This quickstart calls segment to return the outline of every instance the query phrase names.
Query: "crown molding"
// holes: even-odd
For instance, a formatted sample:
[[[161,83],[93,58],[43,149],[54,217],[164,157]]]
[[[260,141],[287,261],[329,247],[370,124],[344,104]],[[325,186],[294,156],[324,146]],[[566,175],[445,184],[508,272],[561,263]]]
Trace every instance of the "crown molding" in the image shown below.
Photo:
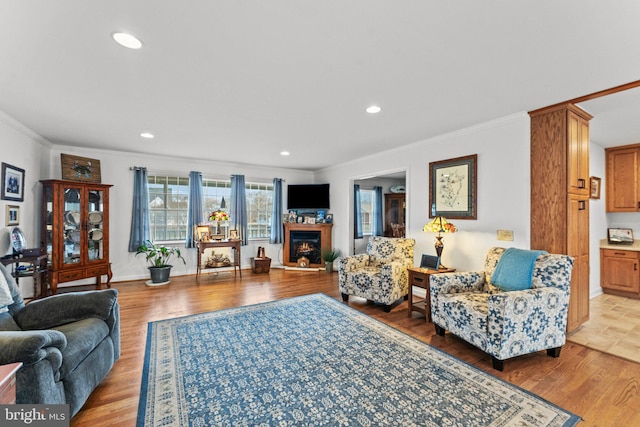
[[[34,141],[43,146],[47,148],[52,148],[53,144],[49,141],[25,125],[7,114],[3,111],[0,110],[0,121]]]

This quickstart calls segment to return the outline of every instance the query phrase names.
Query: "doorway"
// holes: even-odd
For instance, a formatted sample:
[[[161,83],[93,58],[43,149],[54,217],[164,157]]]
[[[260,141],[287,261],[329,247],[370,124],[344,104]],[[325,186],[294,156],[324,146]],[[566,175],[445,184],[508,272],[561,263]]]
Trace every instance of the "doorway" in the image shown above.
[[[369,238],[375,234],[373,212],[373,205],[375,201],[375,187],[381,187],[382,198],[381,202],[382,208],[382,236],[393,237],[394,233],[394,228],[398,229],[397,224],[401,224],[403,229],[400,233],[405,233],[407,221],[406,206],[407,195],[406,190],[406,170],[391,172],[354,180],[354,184],[360,185],[361,197],[362,238],[353,238],[353,254],[359,254],[366,253],[366,249]]]

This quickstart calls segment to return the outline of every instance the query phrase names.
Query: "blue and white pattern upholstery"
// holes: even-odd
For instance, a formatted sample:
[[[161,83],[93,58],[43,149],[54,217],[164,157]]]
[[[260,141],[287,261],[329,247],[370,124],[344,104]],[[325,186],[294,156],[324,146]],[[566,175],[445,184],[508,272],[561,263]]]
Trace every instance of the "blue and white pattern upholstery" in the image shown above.
[[[542,350],[556,350],[558,356],[560,346],[565,344],[571,274],[574,259],[566,255],[542,254],[536,259],[532,280],[532,289],[504,292],[491,284],[490,278],[505,248],[496,248],[489,249],[485,262],[484,271],[480,272],[438,274],[430,277],[431,304],[433,321],[439,334],[443,334],[445,329],[460,337],[494,357],[494,363],[513,357]]]
[[[339,288],[346,302],[350,294],[356,296],[385,305],[385,310],[389,311],[391,306],[394,302],[408,294],[408,268],[413,266],[415,240],[408,238],[393,238],[372,236],[369,240],[367,246],[367,253],[339,258]]]

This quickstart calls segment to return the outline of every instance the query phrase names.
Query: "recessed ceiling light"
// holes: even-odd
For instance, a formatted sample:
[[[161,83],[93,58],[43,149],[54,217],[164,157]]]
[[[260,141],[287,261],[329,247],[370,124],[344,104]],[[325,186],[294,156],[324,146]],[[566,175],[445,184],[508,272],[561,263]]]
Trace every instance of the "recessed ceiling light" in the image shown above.
[[[119,44],[125,47],[132,49],[140,49],[142,46],[142,42],[131,34],[117,32],[112,34],[112,38]]]
[[[369,106],[366,110],[367,113],[371,114],[375,114],[380,112],[382,108],[376,105],[371,105],[373,106]]]
[[[143,132],[139,134],[141,135],[140,136],[147,139],[151,139],[154,138],[154,134],[153,134],[149,132]]]
[[[284,156],[288,156],[291,154],[287,151],[283,151],[279,153],[281,154],[280,155]]]

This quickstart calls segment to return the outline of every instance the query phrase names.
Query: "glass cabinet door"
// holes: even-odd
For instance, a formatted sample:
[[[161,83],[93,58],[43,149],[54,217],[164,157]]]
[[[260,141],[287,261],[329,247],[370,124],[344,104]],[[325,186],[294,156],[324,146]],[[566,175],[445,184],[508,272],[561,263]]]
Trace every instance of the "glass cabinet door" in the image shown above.
[[[45,224],[44,235],[43,239],[48,256],[48,262],[52,263],[53,239],[54,205],[54,194],[53,187],[49,186],[45,186],[43,190],[44,192],[44,206]]]
[[[63,264],[76,264],[81,262],[81,233],[82,229],[81,216],[81,188],[75,187],[64,187],[63,194],[63,216],[64,227],[60,228],[63,234],[62,238],[63,242],[64,250]]]
[[[103,242],[104,234],[104,192],[96,189],[89,189],[87,197],[87,211],[86,215],[87,221],[87,250],[88,262],[104,259],[104,246]]]

